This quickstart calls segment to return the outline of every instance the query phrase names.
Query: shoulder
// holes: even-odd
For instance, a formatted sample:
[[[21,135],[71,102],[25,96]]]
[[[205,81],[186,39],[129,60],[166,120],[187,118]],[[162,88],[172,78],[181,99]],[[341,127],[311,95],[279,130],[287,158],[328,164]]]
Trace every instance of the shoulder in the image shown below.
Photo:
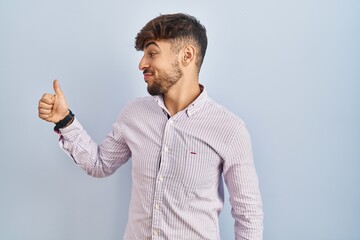
[[[139,120],[154,115],[158,115],[161,110],[156,100],[153,96],[145,96],[147,97],[142,97],[134,99],[128,102],[122,110],[119,115],[119,118],[123,120],[135,120],[133,119]]]
[[[126,107],[124,108],[140,107],[144,105],[144,104],[147,105],[156,103],[154,97],[150,96],[144,96],[146,97],[142,97],[136,98],[127,103]]]
[[[217,141],[221,141],[227,146],[231,144],[235,138],[241,138],[249,134],[245,123],[239,116],[232,112],[222,105],[209,98],[208,98],[201,111],[201,117],[199,118],[200,126],[207,127],[205,128],[211,130],[207,132],[216,137]]]
[[[153,96],[147,96],[146,97],[142,97],[134,99],[128,102],[123,109],[122,112],[126,114],[130,112],[134,113],[146,111],[153,111],[156,107],[157,103]]]
[[[222,105],[210,98],[209,97],[205,107],[211,114],[214,117],[218,120],[220,124],[229,125],[227,126],[231,125],[233,127],[237,126],[238,127],[242,126],[244,127],[246,125],[244,121],[237,115]]]
[[[215,101],[211,99],[208,101],[209,109],[213,108],[216,112],[218,116],[217,123],[218,121],[219,126],[217,131],[222,132],[228,138],[225,138],[226,145],[225,149],[226,149],[223,153],[223,158],[228,160],[226,162],[230,163],[234,160],[243,163],[247,160],[252,158],[252,154],[251,139],[250,134],[244,121],[237,115],[229,110],[225,107],[215,102]]]

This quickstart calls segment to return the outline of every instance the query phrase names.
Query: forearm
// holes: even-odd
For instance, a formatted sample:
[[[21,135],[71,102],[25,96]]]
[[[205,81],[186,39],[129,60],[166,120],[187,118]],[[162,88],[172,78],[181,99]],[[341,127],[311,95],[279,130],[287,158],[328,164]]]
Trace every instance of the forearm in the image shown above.
[[[247,206],[243,207],[245,209],[239,210],[241,209],[233,210],[233,214],[235,221],[235,240],[263,240],[263,212],[261,204],[261,199],[259,198],[257,199],[252,199],[255,201]]]
[[[234,167],[234,171],[227,172],[226,180],[230,195],[230,201],[232,208],[232,215],[235,220],[235,232],[236,240],[263,240],[263,213],[261,196],[258,184],[257,175],[253,166],[243,166]]]
[[[106,138],[102,144],[98,146],[98,145],[83,128],[81,124],[75,118],[72,124],[60,130],[61,136],[59,142],[60,146],[75,162],[78,165],[86,171],[90,175],[96,177],[104,177],[111,174],[123,163],[129,158],[129,150],[124,146],[120,149],[116,146],[119,145],[115,139],[109,135]]]

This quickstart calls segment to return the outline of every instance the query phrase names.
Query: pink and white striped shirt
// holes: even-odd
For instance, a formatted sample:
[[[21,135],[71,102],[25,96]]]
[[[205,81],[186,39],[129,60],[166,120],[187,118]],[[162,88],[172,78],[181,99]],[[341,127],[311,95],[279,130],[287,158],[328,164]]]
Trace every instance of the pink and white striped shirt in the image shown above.
[[[104,177],[113,173],[131,157],[132,163],[132,191],[128,222],[124,236],[124,240],[167,239],[171,240],[184,239],[194,240],[201,239],[220,239],[219,224],[219,214],[223,207],[224,197],[223,178],[229,191],[232,214],[235,220],[235,239],[261,240],[263,233],[263,211],[257,176],[254,165],[250,137],[242,120],[209,98],[204,89],[200,96],[184,110],[170,117],[161,96],[139,98],[128,104],[119,116],[111,131],[100,145],[96,144],[81,126],[77,119],[67,128],[61,129],[60,146],[89,174],[96,177]]]

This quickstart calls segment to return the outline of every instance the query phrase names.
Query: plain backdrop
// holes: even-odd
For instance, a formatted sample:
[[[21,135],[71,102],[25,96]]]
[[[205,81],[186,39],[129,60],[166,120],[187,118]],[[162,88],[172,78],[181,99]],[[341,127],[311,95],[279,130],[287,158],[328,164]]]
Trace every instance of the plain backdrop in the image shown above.
[[[102,179],[91,178],[60,150],[52,125],[37,118],[37,103],[44,92],[52,92],[52,80],[58,78],[73,112],[98,144],[111,129],[111,125],[125,104],[135,98],[147,95],[145,84],[137,65],[142,53],[134,50],[134,36],[151,19],[161,14],[183,12],[196,16],[207,27],[209,44],[200,78],[212,98],[239,116],[246,122],[252,137],[256,168],[259,176],[265,214],[264,240],[360,240],[360,2],[355,0],[251,1],[236,0],[228,1],[169,1],[61,0],[0,0],[0,134],[1,162],[0,169],[0,240],[117,240],[122,238],[127,220],[131,180],[130,176],[131,160],[110,177]],[[234,239],[233,224],[227,194],[224,211],[220,214],[222,240]]]

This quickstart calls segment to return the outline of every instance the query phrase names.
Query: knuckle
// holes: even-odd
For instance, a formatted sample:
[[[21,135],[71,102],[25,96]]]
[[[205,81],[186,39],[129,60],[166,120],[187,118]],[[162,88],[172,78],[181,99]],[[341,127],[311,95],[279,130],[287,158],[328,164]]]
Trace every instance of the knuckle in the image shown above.
[[[44,120],[45,120],[45,118],[43,114],[40,113],[38,114],[39,118],[40,118]]]

